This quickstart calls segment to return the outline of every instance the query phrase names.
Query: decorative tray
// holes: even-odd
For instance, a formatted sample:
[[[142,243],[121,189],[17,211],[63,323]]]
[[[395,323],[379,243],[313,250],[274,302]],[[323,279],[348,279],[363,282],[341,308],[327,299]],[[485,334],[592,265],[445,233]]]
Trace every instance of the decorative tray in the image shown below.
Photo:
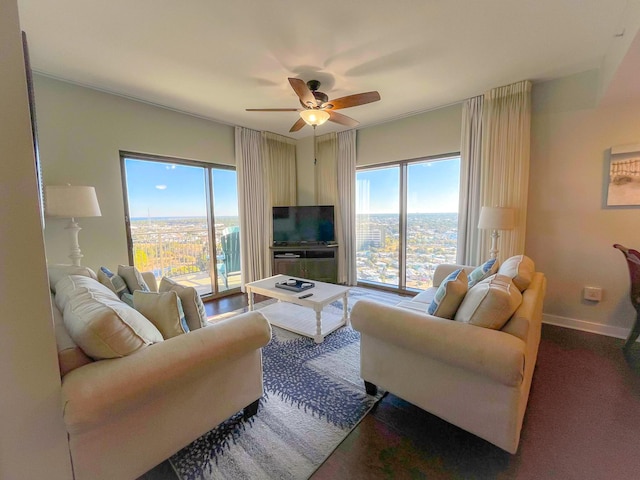
[[[314,287],[314,283],[300,280],[293,279],[289,279],[282,282],[276,282],[275,287],[284,289],[296,292],[300,292]]]

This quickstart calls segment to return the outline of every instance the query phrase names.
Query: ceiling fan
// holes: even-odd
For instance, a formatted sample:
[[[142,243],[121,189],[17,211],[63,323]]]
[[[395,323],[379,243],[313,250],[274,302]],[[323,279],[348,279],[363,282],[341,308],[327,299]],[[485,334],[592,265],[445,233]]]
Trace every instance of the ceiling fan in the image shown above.
[[[288,78],[290,84],[298,96],[303,109],[292,108],[248,109],[246,111],[286,112],[295,111],[300,113],[300,117],[291,127],[290,132],[296,132],[307,124],[315,127],[324,123],[328,120],[349,127],[356,127],[359,122],[345,115],[339,113],[334,110],[357,106],[377,101],[381,98],[378,92],[374,91],[350,95],[330,100],[326,94],[319,91],[320,83],[317,79],[306,82],[297,78]]]

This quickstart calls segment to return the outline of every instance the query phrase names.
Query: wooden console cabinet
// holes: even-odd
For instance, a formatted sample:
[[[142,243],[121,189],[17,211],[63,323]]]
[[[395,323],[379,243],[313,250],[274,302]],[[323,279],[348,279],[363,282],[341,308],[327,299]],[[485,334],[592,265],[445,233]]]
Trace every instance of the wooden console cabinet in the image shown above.
[[[337,257],[338,245],[315,245],[313,246],[277,246],[271,247],[272,255],[272,275],[280,274],[331,283],[337,283]]]

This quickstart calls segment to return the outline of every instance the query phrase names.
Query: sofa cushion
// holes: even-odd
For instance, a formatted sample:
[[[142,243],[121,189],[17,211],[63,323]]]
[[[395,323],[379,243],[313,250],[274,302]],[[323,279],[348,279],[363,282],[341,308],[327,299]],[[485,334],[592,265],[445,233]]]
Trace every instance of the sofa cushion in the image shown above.
[[[140,290],[136,290],[133,294],[134,307],[156,326],[165,340],[189,332],[181,302],[176,292],[172,291],[168,292],[144,292]]]
[[[70,275],[80,275],[95,279],[97,279],[96,273],[91,269],[89,267],[61,264],[53,264],[47,266],[50,288],[51,292],[55,294],[56,292],[56,284],[63,278]]]
[[[188,326],[191,331],[209,325],[205,308],[200,296],[195,288],[181,285],[167,277],[162,277],[158,291],[162,292],[175,291],[180,298]]]
[[[116,295],[106,287],[95,280],[86,277],[73,275],[60,280],[57,285],[55,300],[57,305],[63,313],[64,324],[71,338],[89,356],[94,359],[116,358],[128,355],[153,343],[164,341],[163,337],[156,327],[141,314],[118,299]]]
[[[497,259],[489,259],[481,265],[474,269],[468,276],[468,288],[471,288],[478,283],[483,280],[495,274],[498,270],[498,264]]]
[[[69,335],[64,324],[63,315],[57,307],[55,303],[55,299],[52,293],[51,298],[54,324],[56,343],[57,347],[59,368],[61,376],[65,375],[69,372],[79,367],[92,362],[93,360],[87,356],[77,344],[73,340]]]
[[[137,290],[146,291],[151,291],[144,279],[142,275],[135,266],[118,265],[118,275],[123,278],[127,286],[130,293],[132,293]]]
[[[501,329],[506,323],[516,310],[522,301],[522,295],[511,279],[503,275],[497,274],[479,283],[469,290],[453,318],[457,321],[491,329]]]
[[[101,266],[97,273],[97,278],[100,283],[106,286],[114,292],[118,297],[122,299],[123,294],[130,292],[124,279],[119,275],[112,273],[107,267]]]
[[[514,284],[519,290],[521,292],[528,288],[535,272],[535,265],[532,259],[524,255],[517,255],[511,257],[501,264],[497,273],[501,275],[504,275],[512,279]]]
[[[453,319],[460,304],[464,298],[468,287],[467,273],[462,269],[458,269],[449,275],[439,286],[432,301],[427,310],[428,314],[444,318]]]

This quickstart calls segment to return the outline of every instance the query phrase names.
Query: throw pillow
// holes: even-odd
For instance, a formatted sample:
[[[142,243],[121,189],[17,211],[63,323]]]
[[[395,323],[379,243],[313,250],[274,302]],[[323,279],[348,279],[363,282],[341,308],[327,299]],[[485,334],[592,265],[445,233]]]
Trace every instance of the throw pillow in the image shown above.
[[[498,264],[497,259],[490,259],[484,263],[473,270],[468,276],[468,287],[469,289],[481,281],[496,273],[498,269]]]
[[[132,293],[137,290],[146,291],[146,292],[151,291],[141,274],[136,267],[132,266],[118,265],[118,275],[123,278],[127,286],[130,293]]]
[[[95,280],[81,276],[69,276],[58,282],[55,300],[57,305],[63,312],[64,325],[74,342],[92,359],[103,359],[121,357],[128,355],[151,344],[163,341],[162,335],[154,325],[141,314],[118,299],[113,292]]]
[[[70,275],[81,275],[96,279],[97,277],[95,272],[88,267],[62,264],[53,264],[47,266],[50,288],[51,292],[55,294],[56,292],[56,284],[63,278]]]
[[[160,283],[159,292],[175,291],[178,295],[182,303],[187,323],[191,331],[209,325],[205,308],[200,296],[195,288],[181,285],[167,277],[163,277]]]
[[[175,291],[158,293],[154,292],[144,292],[140,290],[135,290],[133,296],[135,309],[141,313],[157,327],[165,340],[189,332],[181,302]]]
[[[517,309],[522,300],[522,295],[509,277],[497,274],[479,283],[470,289],[455,314],[455,320],[477,326],[499,330],[503,327]]]
[[[427,311],[430,315],[437,316],[442,318],[453,319],[460,304],[464,298],[467,291],[468,285],[467,275],[463,269],[458,269],[450,274],[439,286],[431,303]]]
[[[508,259],[501,265],[497,273],[511,278],[516,287],[522,292],[529,287],[535,271],[535,265],[532,259],[524,255],[516,255]]]
[[[122,299],[124,293],[130,293],[130,292],[124,279],[120,275],[116,275],[107,268],[103,266],[98,271],[97,278],[100,283],[106,286],[114,292],[118,297]]]
[[[72,339],[68,333],[64,325],[63,315],[57,307],[54,299],[53,294],[51,299],[53,306],[52,310],[53,314],[56,342],[58,354],[59,373],[63,376],[74,369],[93,362]]]

